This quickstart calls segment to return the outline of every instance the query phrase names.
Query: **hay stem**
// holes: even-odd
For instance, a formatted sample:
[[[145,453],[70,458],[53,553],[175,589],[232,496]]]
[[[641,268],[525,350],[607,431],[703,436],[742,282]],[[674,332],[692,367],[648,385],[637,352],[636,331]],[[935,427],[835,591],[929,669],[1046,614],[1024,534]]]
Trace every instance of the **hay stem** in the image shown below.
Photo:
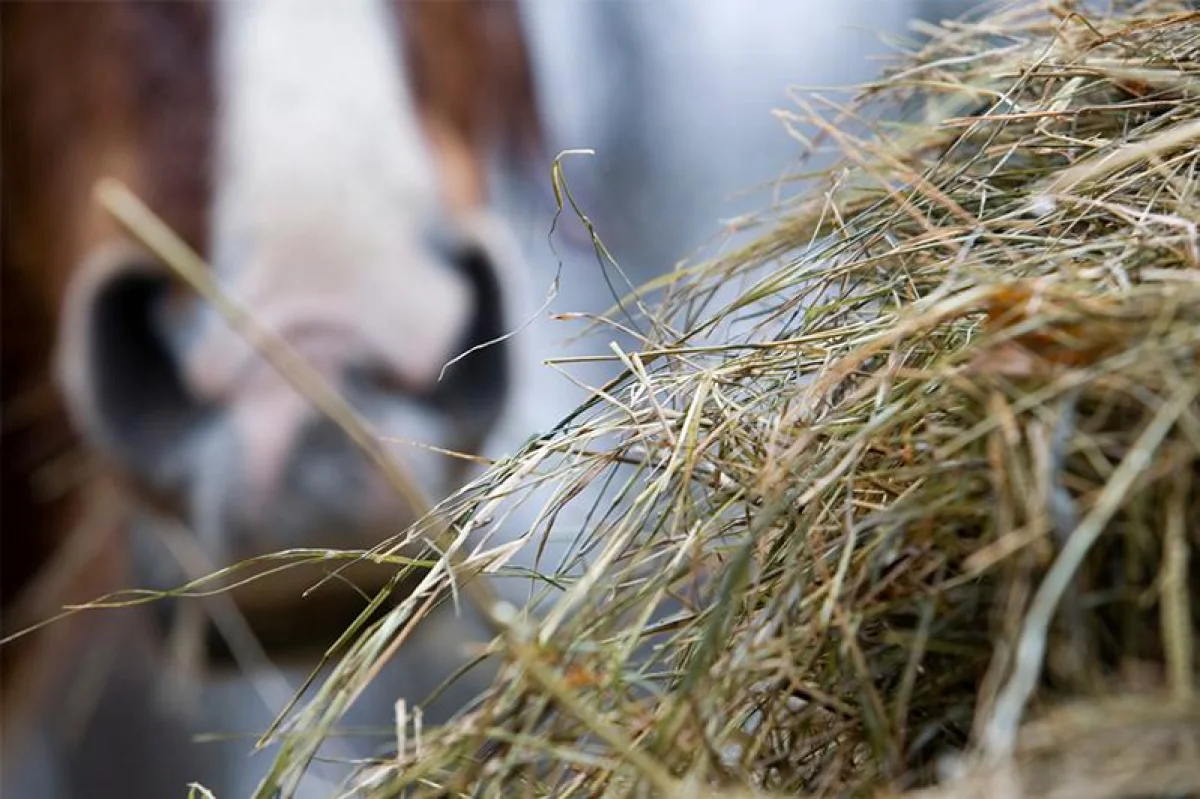
[[[1162,631],[1168,669],[1168,680],[1172,693],[1182,702],[1191,702],[1195,695],[1195,659],[1194,624],[1191,616],[1188,565],[1190,555],[1187,537],[1187,508],[1192,479],[1191,469],[1185,466],[1175,470],[1166,519],[1163,563],[1160,584],[1162,609],[1161,614]]]
[[[1050,624],[1072,578],[1134,485],[1153,461],[1153,454],[1180,417],[1200,393],[1200,386],[1185,383],[1158,411],[1109,479],[1094,506],[1074,530],[1035,594],[1029,609],[1018,641],[1014,671],[998,697],[990,719],[984,730],[982,745],[989,758],[1000,762],[1011,758],[1016,746],[1017,733],[1022,716],[1041,674]]]

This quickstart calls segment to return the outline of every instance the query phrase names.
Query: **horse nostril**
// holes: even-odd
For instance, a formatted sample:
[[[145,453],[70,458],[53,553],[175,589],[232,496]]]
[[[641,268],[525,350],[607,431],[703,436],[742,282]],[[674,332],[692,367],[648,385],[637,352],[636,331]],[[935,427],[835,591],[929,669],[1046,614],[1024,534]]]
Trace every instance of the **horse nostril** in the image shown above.
[[[383,353],[350,362],[341,373],[343,384],[352,398],[368,406],[402,398],[452,420],[458,429],[473,440],[487,433],[502,410],[510,385],[509,344],[504,339],[506,328],[505,298],[497,260],[484,244],[462,237],[453,237],[441,230],[430,234],[430,244],[441,262],[464,278],[473,296],[473,315],[452,348],[444,353],[432,382],[418,385],[397,370],[393,359],[383,357]],[[391,346],[402,348],[407,342],[395,341]]]
[[[186,452],[196,433],[213,418],[213,407],[189,391],[182,372],[177,345],[163,321],[172,285],[166,272],[142,252],[125,246],[106,246],[92,253],[73,276],[61,315],[56,370],[73,421],[90,445],[108,457],[143,486],[165,496],[177,492],[186,478]]]
[[[435,247],[440,250],[445,261],[453,266],[468,281],[475,298],[475,314],[456,351],[445,367],[431,394],[432,401],[439,406],[455,412],[486,417],[489,425],[498,414],[508,394],[510,381],[509,344],[504,338],[507,327],[504,292],[500,275],[500,265],[489,249],[477,241],[455,240],[444,236],[435,239]]]

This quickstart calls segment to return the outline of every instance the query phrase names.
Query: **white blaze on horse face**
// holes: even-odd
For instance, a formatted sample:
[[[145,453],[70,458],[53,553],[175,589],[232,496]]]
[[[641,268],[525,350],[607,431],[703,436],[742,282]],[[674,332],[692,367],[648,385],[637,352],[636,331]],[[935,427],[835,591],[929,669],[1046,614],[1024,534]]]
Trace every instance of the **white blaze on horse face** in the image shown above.
[[[398,383],[428,387],[455,349],[474,311],[473,297],[463,277],[437,261],[423,236],[426,224],[438,214],[440,198],[430,154],[419,127],[392,18],[380,0],[241,0],[217,5],[220,113],[213,216],[212,264],[226,286],[269,328],[286,336],[329,371],[367,359],[387,364]],[[196,391],[209,396],[236,391],[247,366],[255,360],[246,345],[208,310],[204,310],[198,350],[188,358],[187,371]]]

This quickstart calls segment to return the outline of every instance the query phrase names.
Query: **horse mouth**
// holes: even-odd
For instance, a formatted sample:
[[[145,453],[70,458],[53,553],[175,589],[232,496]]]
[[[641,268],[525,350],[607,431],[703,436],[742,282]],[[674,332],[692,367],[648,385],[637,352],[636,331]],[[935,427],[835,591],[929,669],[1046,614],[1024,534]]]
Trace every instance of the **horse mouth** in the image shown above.
[[[361,632],[392,610],[412,592],[423,575],[421,568],[399,576],[399,566],[364,562],[309,563],[258,576],[253,580],[208,597],[167,598],[151,603],[155,627],[177,656],[198,658],[206,671],[216,674],[260,668],[265,660],[275,667],[309,666],[329,653],[331,648],[355,624]]]

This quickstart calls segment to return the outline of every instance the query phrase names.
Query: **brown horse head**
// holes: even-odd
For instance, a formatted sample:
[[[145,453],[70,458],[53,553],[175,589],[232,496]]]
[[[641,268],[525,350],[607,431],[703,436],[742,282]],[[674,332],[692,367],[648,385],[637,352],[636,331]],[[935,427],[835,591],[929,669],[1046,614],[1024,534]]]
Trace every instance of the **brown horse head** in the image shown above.
[[[499,337],[513,323],[509,301],[520,264],[501,223],[487,211],[487,170],[497,155],[525,159],[539,150],[533,89],[513,3],[288,0],[212,3],[130,1],[92,3],[5,2],[3,8],[4,578],[4,609],[20,608],[67,545],[68,531],[85,529],[85,496],[116,483],[133,514],[108,525],[126,531],[131,520],[170,518],[192,533],[212,568],[292,547],[369,548],[406,528],[414,513],[360,450],[215,312],[98,206],[92,190],[103,177],[119,178],[210,264],[223,288],[341,394],[436,501],[462,481],[464,462],[437,451],[476,452],[503,409],[510,383],[509,353],[503,344],[481,348],[442,371],[451,358]],[[177,586],[186,575],[151,545],[131,575],[120,535],[112,534],[43,600],[37,612],[5,614],[5,634],[68,601],[93,598],[104,588]],[[298,617],[299,590],[274,594],[266,614]],[[65,489],[46,490],[48,475],[74,457]]]

